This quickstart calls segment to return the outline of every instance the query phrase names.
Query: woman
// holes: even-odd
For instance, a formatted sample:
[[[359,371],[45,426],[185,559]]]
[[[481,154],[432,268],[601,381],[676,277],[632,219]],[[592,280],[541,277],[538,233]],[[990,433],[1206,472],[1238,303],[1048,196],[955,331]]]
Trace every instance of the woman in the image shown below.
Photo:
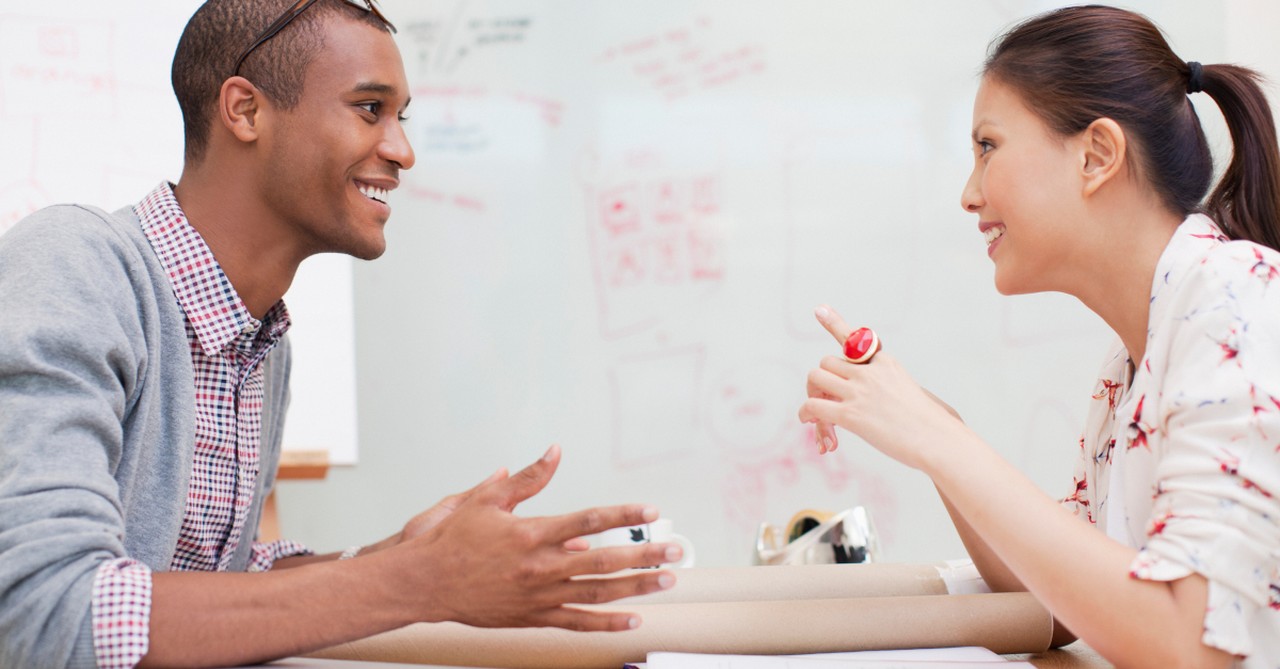
[[[928,473],[943,497],[971,556],[993,590],[1030,589],[1059,620],[1058,642],[1076,635],[1120,666],[1280,667],[1280,408],[1280,252],[1280,162],[1271,112],[1252,72],[1238,67],[1185,62],[1173,54],[1159,30],[1143,17],[1112,7],[1074,7],[1043,14],[1014,28],[993,45],[975,101],[973,136],[975,167],[961,197],[964,209],[977,215],[995,270],[996,289],[1005,294],[1058,290],[1075,296],[1106,321],[1120,339],[1104,367],[1090,408],[1074,490],[1064,502],[1050,499],[908,376],[895,359],[824,306],[818,320],[848,349],[847,357],[828,357],[811,374],[800,420],[816,423],[824,452],[836,448],[834,425],[842,426],[897,460]],[[1206,92],[1223,111],[1235,147],[1231,162],[1211,195],[1213,163],[1189,94]]]

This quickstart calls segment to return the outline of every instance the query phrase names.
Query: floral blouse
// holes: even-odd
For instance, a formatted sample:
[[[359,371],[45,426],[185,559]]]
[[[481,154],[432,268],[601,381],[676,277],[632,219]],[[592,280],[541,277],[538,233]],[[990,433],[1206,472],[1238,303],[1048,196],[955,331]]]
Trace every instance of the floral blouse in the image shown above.
[[[1246,658],[1242,665],[1251,669],[1280,667],[1280,499],[1280,352],[1280,253],[1250,242],[1229,241],[1209,217],[1194,214],[1181,224],[1159,260],[1152,288],[1146,354],[1135,367],[1121,343],[1104,365],[1088,415],[1072,494],[1063,503],[1116,540],[1140,550],[1130,567],[1133,579],[1173,581],[1198,572],[1210,583],[1203,643]]]

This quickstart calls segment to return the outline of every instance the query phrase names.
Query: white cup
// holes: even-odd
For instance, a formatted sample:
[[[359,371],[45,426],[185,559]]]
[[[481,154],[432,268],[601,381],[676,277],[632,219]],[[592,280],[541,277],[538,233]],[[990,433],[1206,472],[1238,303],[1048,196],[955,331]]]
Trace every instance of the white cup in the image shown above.
[[[680,561],[669,565],[675,567],[693,567],[695,560],[695,553],[692,543],[684,536],[674,533],[672,520],[665,518],[660,518],[650,523],[610,529],[590,537],[590,541],[593,547],[629,546],[651,543],[673,543],[682,547],[683,555]]]

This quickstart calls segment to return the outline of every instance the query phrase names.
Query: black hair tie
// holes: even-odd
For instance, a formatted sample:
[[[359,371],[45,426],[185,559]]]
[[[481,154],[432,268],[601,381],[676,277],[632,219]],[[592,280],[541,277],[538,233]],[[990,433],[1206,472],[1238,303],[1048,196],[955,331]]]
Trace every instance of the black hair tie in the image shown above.
[[[1202,66],[1199,62],[1189,61],[1187,65],[1189,72],[1187,87],[1187,94],[1193,94],[1203,91],[1203,80],[1202,82],[1203,70]]]

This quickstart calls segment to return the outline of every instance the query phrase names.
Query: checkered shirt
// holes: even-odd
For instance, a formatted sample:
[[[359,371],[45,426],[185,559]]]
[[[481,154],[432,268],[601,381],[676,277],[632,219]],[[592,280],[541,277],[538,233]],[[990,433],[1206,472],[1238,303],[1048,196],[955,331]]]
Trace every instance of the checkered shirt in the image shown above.
[[[189,225],[168,183],[162,183],[135,207],[146,236],[173,283],[176,299],[183,310],[194,370],[196,412],[193,465],[181,531],[169,568],[174,571],[226,571],[242,538],[241,534],[252,506],[259,469],[259,448],[264,387],[261,362],[286,332],[290,323],[283,301],[278,303],[259,321],[250,314],[200,235]],[[104,562],[95,575],[92,599],[94,646],[100,668],[133,667],[148,652],[151,593],[151,569],[133,559],[121,558]],[[296,542],[253,543],[250,571],[267,571],[277,559],[311,552]]]

